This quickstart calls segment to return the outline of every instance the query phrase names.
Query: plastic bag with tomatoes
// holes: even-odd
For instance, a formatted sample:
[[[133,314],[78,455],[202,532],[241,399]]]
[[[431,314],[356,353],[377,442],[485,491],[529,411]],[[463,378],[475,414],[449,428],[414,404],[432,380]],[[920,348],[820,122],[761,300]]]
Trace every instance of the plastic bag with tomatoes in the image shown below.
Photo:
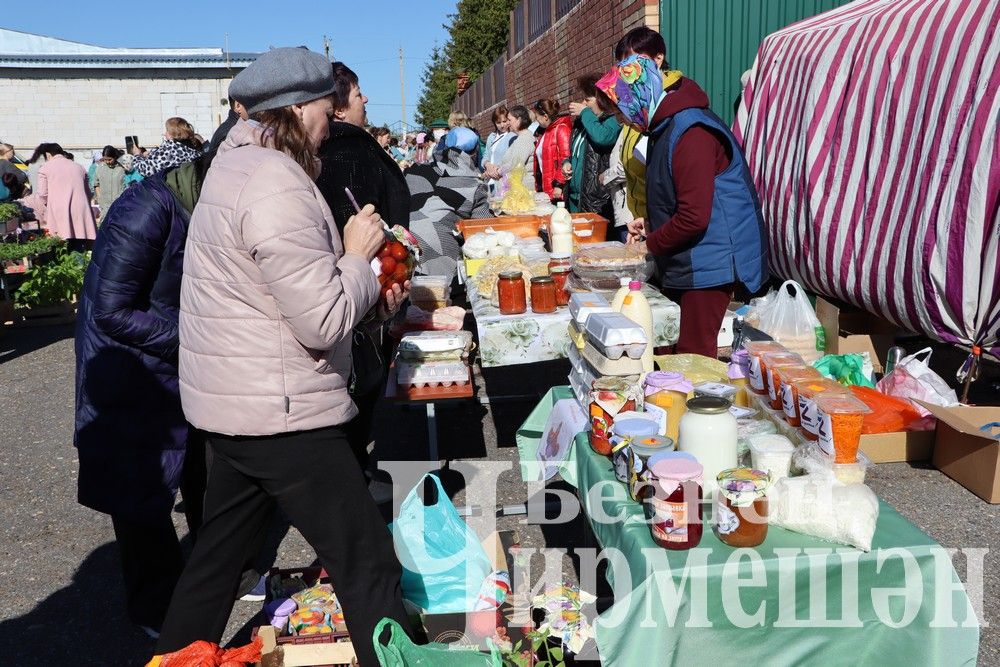
[[[392,290],[393,285],[399,284],[401,288],[405,282],[410,279],[419,263],[420,249],[417,239],[404,228],[394,225],[386,234],[386,241],[371,264],[376,272],[381,286],[381,298],[384,303],[386,293]]]

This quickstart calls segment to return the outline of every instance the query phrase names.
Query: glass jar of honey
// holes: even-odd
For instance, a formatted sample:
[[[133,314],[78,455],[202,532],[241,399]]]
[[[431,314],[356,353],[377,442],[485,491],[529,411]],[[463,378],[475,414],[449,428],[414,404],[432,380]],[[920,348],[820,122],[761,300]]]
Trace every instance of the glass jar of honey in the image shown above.
[[[766,538],[768,527],[768,502],[767,493],[770,487],[771,478],[768,472],[747,468],[735,468],[720,472],[717,477],[718,490],[715,508],[715,528],[720,541],[735,548],[754,547],[760,545]]]
[[[531,278],[530,284],[532,312],[540,314],[551,313],[555,312],[557,306],[556,295],[556,284],[554,280],[550,275]]]
[[[521,314],[526,312],[527,308],[524,280],[521,271],[508,271],[498,274],[498,296],[500,313],[506,315]]]

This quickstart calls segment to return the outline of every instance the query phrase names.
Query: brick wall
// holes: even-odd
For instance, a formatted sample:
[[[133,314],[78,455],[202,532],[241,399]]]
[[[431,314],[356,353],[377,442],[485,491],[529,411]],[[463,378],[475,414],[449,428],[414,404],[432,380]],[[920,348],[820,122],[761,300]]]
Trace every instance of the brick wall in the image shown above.
[[[574,99],[579,99],[579,92],[575,88],[575,78],[590,72],[606,72],[612,64],[612,48],[624,33],[637,26],[644,25],[659,30],[659,0],[583,0],[565,16],[553,24],[551,28],[519,52],[510,55],[505,68],[506,103],[508,107],[519,104],[527,106],[544,97],[554,97],[564,106]],[[493,130],[490,116],[493,106],[473,116],[476,127],[485,136]]]

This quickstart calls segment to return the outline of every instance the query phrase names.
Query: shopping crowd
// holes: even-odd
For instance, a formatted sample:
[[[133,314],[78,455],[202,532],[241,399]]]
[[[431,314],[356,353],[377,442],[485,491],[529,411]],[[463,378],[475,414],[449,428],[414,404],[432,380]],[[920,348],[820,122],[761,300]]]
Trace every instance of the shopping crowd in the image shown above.
[[[767,254],[757,200],[738,144],[696,83],[666,66],[663,38],[646,27],[625,34],[609,56],[610,71],[579,77],[577,99],[565,105],[553,98],[493,110],[493,131],[483,140],[463,113],[455,113],[423,132],[393,138],[387,129],[368,127],[362,83],[349,67],[302,48],[276,48],[264,54],[230,82],[230,115],[208,143],[182,118],[167,120],[163,143],[154,149],[104,147],[89,173],[54,142],[37,147],[25,178],[10,191],[55,234],[93,247],[76,323],[76,427],[80,503],[110,515],[121,554],[129,617],[157,640],[156,654],[174,652],[197,640],[220,641],[236,599],[262,583],[256,560],[277,507],[302,534],[332,577],[361,665],[378,664],[370,638],[379,619],[389,616],[410,632],[400,588],[401,566],[369,486],[368,452],[375,404],[384,393],[385,362],[359,370],[360,359],[388,358],[387,324],[407,301],[409,281],[384,295],[370,265],[384,243],[383,221],[408,227],[422,244],[422,271],[453,276],[461,250],[451,232],[457,219],[491,216],[490,206],[522,171],[524,185],[575,212],[594,212],[612,220],[618,240],[644,244],[657,261],[660,287],[682,307],[679,352],[711,352],[726,306],[737,288],[755,292],[767,279]],[[195,548],[186,563],[170,516],[180,488]]]

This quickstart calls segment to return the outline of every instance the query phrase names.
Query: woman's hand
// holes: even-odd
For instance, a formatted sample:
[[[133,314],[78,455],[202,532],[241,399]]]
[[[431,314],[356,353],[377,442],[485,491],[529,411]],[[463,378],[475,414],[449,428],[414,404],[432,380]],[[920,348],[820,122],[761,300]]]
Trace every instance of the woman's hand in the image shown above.
[[[583,109],[587,108],[587,104],[580,102],[576,102],[574,101],[569,104],[570,113],[573,117],[577,117],[581,114]]]
[[[394,284],[391,289],[385,293],[385,301],[379,300],[378,312],[380,319],[384,321],[392,318],[399,310],[408,296],[411,285],[411,280],[406,280],[402,286]]]
[[[648,234],[648,230],[644,218],[636,218],[627,224],[628,234],[627,243],[631,244],[642,241]]]
[[[360,255],[368,261],[374,258],[385,241],[385,237],[382,220],[372,204],[368,204],[357,214],[350,217],[344,229],[344,244],[345,252]]]

